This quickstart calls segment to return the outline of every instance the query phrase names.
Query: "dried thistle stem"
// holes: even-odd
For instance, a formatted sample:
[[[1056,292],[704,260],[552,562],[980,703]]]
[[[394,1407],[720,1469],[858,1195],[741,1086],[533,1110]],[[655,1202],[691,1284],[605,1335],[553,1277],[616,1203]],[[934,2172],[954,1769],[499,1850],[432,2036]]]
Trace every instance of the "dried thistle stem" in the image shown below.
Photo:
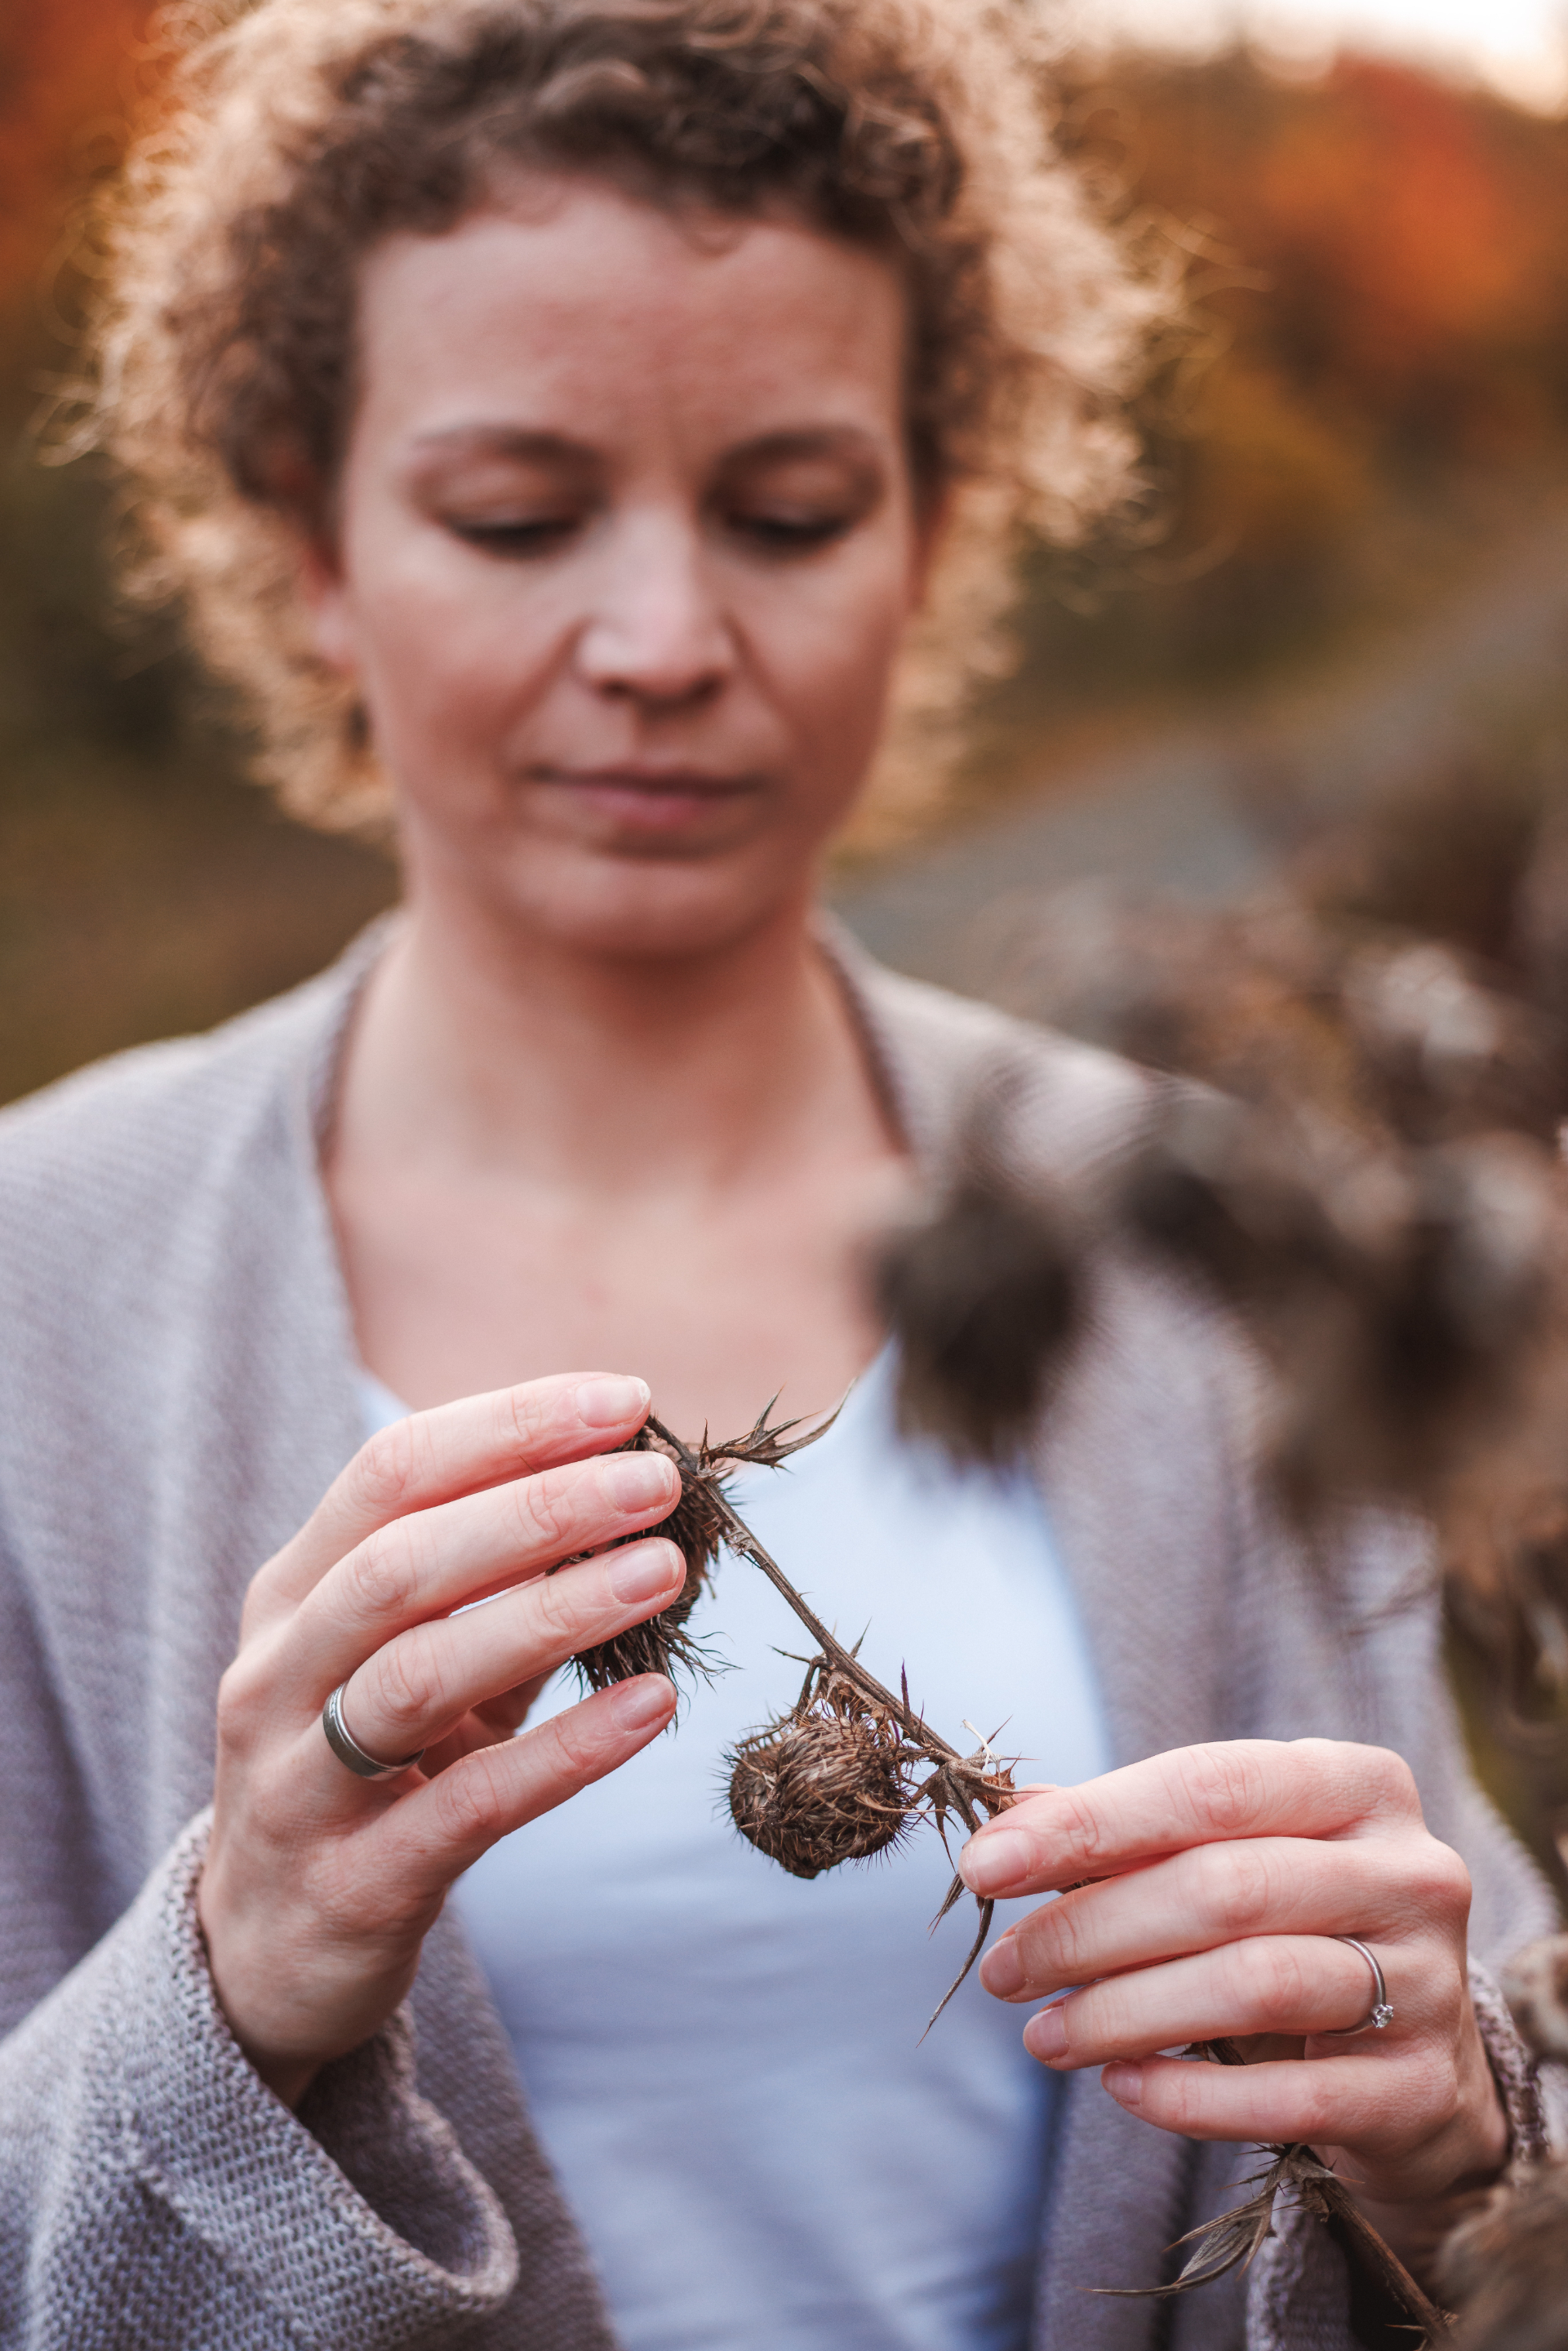
[[[1354,2252],[1409,2323],[1416,2351],[1415,2329],[1427,2346],[1451,2338],[1450,2316],[1435,2304],[1364,2214],[1343,2182],[1303,2143],[1269,2145],[1262,2150],[1272,2159],[1250,2199],[1176,2241],[1196,2247],[1176,2279],[1168,2284],[1143,2289],[1094,2289],[1099,2294],[1118,2298],[1173,2298],[1208,2284],[1236,2268],[1249,2266],[1269,2235],[1274,2204],[1281,2190],[1288,2186],[1320,2220],[1339,2223],[1350,2240]],[[1188,2053],[1228,2066],[1247,2062],[1232,2039],[1218,2038],[1195,2045]]]
[[[946,1843],[945,1814],[954,1811],[972,1834],[981,1824],[980,1811],[993,1818],[1012,1806],[1017,1795],[1000,1778],[988,1777],[982,1740],[982,1761],[965,1757],[930,1728],[909,1702],[906,1685],[898,1695],[886,1688],[827,1627],[742,1519],[716,1481],[709,1489],[729,1550],[747,1560],[768,1579],[811,1635],[826,1662],[870,1704],[893,1720],[908,1745],[935,1768],[915,1794],[929,1806]],[[971,1970],[987,1940],[994,1914],[994,1901],[976,1896],[979,1912],[978,1932],[960,1972],[927,2023],[927,2032]],[[673,1450],[684,1476],[699,1476],[704,1464],[692,1449],[651,1414],[646,1426]],[[945,1917],[967,1890],[956,1874],[933,1925]]]

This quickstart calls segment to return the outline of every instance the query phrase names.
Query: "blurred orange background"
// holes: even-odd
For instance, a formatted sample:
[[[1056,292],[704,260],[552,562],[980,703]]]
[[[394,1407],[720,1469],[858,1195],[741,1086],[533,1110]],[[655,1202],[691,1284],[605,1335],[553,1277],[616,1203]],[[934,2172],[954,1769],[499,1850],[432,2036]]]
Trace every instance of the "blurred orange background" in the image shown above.
[[[1506,767],[1553,742],[1568,708],[1559,682],[1568,628],[1555,552],[1568,528],[1568,124],[1408,66],[1347,56],[1314,79],[1282,74],[1242,46],[1195,61],[1125,54],[1062,74],[1059,120],[1113,211],[1188,251],[1197,329],[1145,402],[1164,526],[1153,547],[1031,561],[1019,625],[1023,661],[978,716],[972,757],[941,818],[941,838],[838,882],[850,916],[898,960],[950,974],[948,898],[967,887],[966,921],[1023,823],[1045,870],[1066,837],[1041,816],[1093,803],[1134,811],[1104,832],[1103,854],[1180,804],[1176,756],[1209,761],[1224,807],[1293,837],[1316,820],[1327,771],[1350,773],[1340,746],[1371,740],[1360,715],[1396,678],[1407,709]],[[244,779],[244,731],[193,674],[172,632],[116,613],[106,549],[114,531],[113,486],[96,460],[45,465],[28,428],[81,362],[70,338],[90,288],[70,225],[156,79],[144,0],[21,0],[0,33],[0,1100],[117,1044],[220,1017],[312,967],[396,888],[378,853],[287,825]],[[1403,756],[1398,719],[1354,774],[1361,792]],[[1186,827],[1188,864],[1209,854]]]

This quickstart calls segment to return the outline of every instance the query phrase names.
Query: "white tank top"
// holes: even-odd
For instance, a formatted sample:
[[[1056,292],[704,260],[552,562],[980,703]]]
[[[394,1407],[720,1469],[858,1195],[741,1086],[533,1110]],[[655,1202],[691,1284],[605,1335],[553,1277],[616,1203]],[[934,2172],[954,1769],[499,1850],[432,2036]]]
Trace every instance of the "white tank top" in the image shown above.
[[[929,1936],[951,1869],[930,1825],[894,1855],[800,1882],[744,1844],[725,1812],[724,1749],[797,1696],[808,1636],[763,1577],[727,1556],[691,1626],[734,1667],[685,1699],[676,1726],[624,1769],[491,1849],[455,1893],[509,2036],[537,2127],[585,2234],[626,2351],[1025,2351],[1061,2084],[1022,2051],[1025,2013],[990,2000],[973,1975],[925,2041],[920,2034],[968,1948],[977,1914],[967,1898]],[[906,1665],[912,1698],[946,1739],[969,1752],[966,1717],[1022,1762],[1019,1779],[1073,1784],[1110,1768],[1107,1737],[1081,1625],[1036,1489],[1023,1475],[956,1470],[937,1450],[901,1441],[893,1424],[893,1360],[885,1353],[858,1384],[834,1428],[785,1468],[737,1479],[736,1505],[820,1613],[889,1686]],[[575,1700],[575,1677],[559,1675],[540,1698],[536,1720]],[[402,1409],[368,1378],[365,1408],[377,1426]]]

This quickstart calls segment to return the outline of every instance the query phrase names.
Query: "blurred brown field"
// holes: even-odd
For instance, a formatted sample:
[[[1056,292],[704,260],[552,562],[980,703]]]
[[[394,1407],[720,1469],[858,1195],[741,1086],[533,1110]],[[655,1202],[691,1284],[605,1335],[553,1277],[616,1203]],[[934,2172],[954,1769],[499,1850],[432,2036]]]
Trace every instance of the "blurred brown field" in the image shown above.
[[[1110,207],[1143,236],[1181,242],[1188,256],[1197,326],[1143,404],[1158,527],[1148,544],[1032,559],[1019,618],[1019,667],[977,716],[973,752],[936,821],[952,832],[999,810],[1071,793],[1086,758],[1111,744],[1158,747],[1173,726],[1286,691],[1331,702],[1346,674],[1366,674],[1413,623],[1466,592],[1568,493],[1568,126],[1398,65],[1346,57],[1320,82],[1280,79],[1241,47],[1197,64],[1129,56],[1060,82],[1060,122]],[[374,850],[289,825],[246,782],[244,734],[192,672],[172,624],[131,621],[114,603],[114,487],[96,460],[43,464],[32,428],[81,366],[76,342],[91,285],[80,208],[158,78],[145,0],[22,0],[0,32],[0,1100],[135,1039],[207,1023],[308,971],[395,892],[395,874]],[[1499,727],[1554,727],[1560,695],[1553,647]]]

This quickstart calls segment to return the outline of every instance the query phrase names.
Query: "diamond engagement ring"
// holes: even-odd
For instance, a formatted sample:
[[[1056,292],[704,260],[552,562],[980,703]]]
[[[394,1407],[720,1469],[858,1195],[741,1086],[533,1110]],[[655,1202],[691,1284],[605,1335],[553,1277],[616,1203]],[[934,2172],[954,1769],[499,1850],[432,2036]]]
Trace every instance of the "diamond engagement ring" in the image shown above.
[[[367,1780],[378,1780],[399,1774],[420,1761],[424,1750],[395,1761],[384,1761],[371,1755],[355,1742],[344,1721],[341,1702],[346,1682],[333,1690],[326,1702],[321,1719],[326,1740],[336,1758],[356,1775]]]
[[[1374,2001],[1368,2012],[1360,2022],[1351,2027],[1319,2031],[1315,2037],[1351,2037],[1370,2030],[1381,2032],[1393,2021],[1394,2010],[1388,2000],[1386,1984],[1379,1961],[1367,1945],[1354,1936],[1337,1935],[1331,1938],[1354,1949],[1366,1962],[1371,1970],[1374,1982]]]

